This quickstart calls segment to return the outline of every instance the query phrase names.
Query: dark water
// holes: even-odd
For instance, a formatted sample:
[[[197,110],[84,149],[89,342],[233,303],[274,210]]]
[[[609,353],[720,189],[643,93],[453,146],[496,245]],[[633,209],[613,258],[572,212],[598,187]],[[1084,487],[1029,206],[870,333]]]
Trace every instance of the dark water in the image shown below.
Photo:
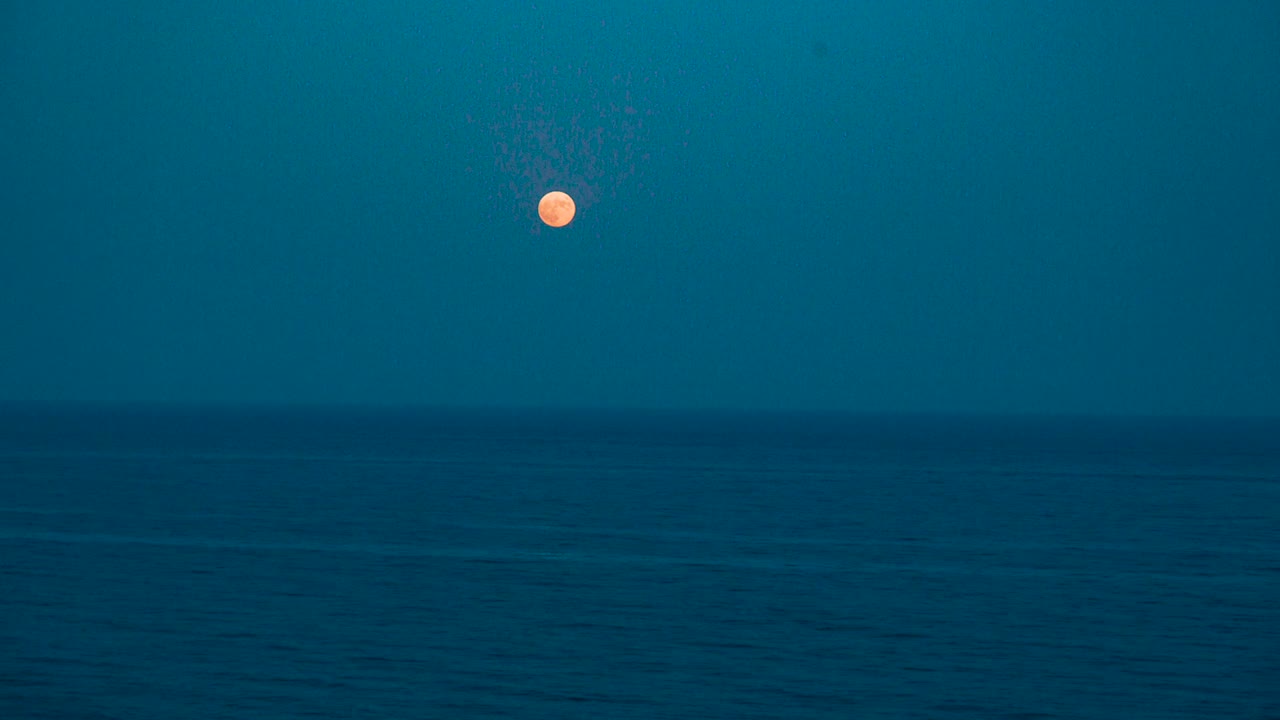
[[[1139,421],[525,413],[8,411],[0,422],[0,718],[1276,718],[1280,710],[1280,425],[1273,421]]]

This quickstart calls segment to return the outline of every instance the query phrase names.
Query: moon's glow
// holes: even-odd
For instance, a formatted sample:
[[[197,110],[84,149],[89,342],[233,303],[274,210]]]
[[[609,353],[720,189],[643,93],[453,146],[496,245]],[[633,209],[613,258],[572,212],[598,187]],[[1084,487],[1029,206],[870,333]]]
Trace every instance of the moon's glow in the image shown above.
[[[670,137],[686,142],[671,145],[671,153],[687,145],[688,129],[670,124],[679,118],[666,118],[657,110],[679,76],[669,76],[662,70],[641,67],[615,72],[610,63],[573,65],[544,63],[541,58],[498,63],[486,77],[466,122],[476,131],[485,133],[469,145],[477,155],[468,159],[467,172],[477,172],[493,192],[489,197],[495,211],[510,212],[514,221],[532,224],[531,232],[545,231],[550,228],[530,212],[547,190],[558,189],[572,195],[576,208],[585,212],[603,200],[626,200],[654,194],[647,174],[657,151],[650,134],[665,126]],[[483,165],[490,162],[496,175],[484,174]]]
[[[542,197],[538,205],[538,214],[542,221],[549,226],[558,228],[570,224],[576,212],[576,206],[574,200],[567,194],[561,191],[551,191]]]

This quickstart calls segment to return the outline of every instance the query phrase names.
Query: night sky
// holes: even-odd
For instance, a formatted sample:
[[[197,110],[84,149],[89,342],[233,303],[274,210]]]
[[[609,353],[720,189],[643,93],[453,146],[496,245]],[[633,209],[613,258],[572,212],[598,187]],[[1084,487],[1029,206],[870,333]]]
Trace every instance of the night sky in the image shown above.
[[[0,3],[0,401],[811,409],[880,412],[1280,415],[1280,5],[1273,2],[616,2],[157,2]],[[579,216],[559,231],[537,222],[537,197],[553,188],[575,195]]]

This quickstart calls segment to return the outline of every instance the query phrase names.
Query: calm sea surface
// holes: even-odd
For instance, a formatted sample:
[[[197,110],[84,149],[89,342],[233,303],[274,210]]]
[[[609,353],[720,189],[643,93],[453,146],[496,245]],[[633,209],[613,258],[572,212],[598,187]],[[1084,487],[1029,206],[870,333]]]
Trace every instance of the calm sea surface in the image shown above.
[[[230,718],[1280,718],[1280,422],[365,411],[9,411],[0,414],[0,718],[125,719]]]

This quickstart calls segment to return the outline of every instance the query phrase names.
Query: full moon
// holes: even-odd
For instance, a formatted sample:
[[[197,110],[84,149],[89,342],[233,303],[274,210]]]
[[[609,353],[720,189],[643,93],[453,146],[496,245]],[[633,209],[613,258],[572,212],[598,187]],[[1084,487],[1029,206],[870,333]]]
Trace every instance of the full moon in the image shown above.
[[[549,226],[558,228],[569,224],[575,216],[576,208],[574,200],[567,194],[561,191],[551,191],[543,196],[538,205],[538,214],[542,221]]]

